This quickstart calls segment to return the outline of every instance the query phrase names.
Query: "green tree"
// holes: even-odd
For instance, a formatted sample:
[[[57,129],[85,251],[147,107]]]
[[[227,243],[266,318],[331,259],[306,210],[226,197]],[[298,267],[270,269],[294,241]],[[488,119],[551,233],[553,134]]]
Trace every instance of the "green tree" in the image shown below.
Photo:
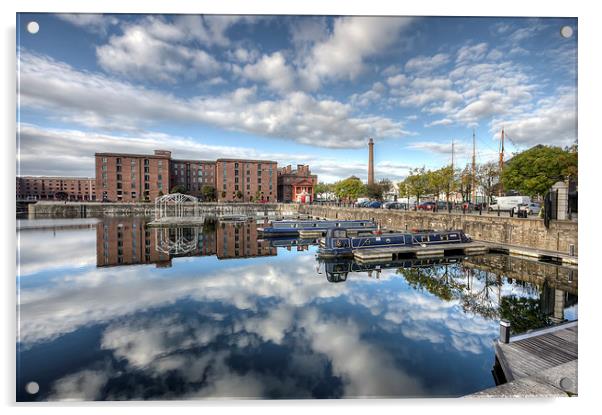
[[[491,199],[494,194],[496,194],[499,187],[499,169],[497,163],[491,161],[477,166],[477,181],[483,190],[487,198],[487,202],[491,204]]]
[[[441,185],[441,190],[445,195],[447,204],[449,202],[451,193],[455,192],[457,188],[457,183],[455,179],[455,173],[450,164],[438,170],[439,178]]]
[[[210,185],[204,185],[201,190],[201,194],[203,201],[214,201],[216,198],[216,188]]]
[[[428,192],[429,188],[428,175],[426,170],[423,166],[422,168],[416,168],[411,170],[408,176],[405,181],[405,183],[408,188],[409,193],[416,196],[416,202],[419,203],[420,197]]]
[[[505,190],[515,190],[524,195],[531,196],[542,195],[546,193],[554,183],[572,178],[577,179],[578,157],[576,146],[572,149],[566,150],[558,147],[538,145],[518,154],[508,161],[504,167],[501,179]]]
[[[369,198],[378,200],[382,200],[385,193],[391,191],[392,185],[389,179],[382,179],[377,183],[369,184],[364,187],[364,195]]]
[[[184,186],[180,184],[179,184],[171,188],[170,194],[171,193],[176,193],[187,194],[188,192],[187,188]]]
[[[335,193],[338,198],[343,200],[350,201],[356,200],[361,194],[365,193],[364,186],[358,177],[352,177],[345,179],[335,183]]]
[[[334,185],[321,182],[315,186],[314,191],[315,195],[331,192],[333,191]]]

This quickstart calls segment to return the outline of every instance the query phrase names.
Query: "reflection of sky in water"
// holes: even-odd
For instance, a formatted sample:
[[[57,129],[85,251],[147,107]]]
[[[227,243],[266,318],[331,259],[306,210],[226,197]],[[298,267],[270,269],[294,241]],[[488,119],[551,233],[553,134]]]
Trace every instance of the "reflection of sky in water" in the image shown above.
[[[497,318],[484,318],[475,306],[487,303],[497,307],[498,295],[538,298],[538,287],[528,284],[505,283],[499,288],[488,279],[466,276],[461,266],[451,265],[446,268],[459,289],[470,283],[472,296],[443,300],[422,287],[414,287],[394,269],[383,270],[378,279],[365,273],[351,273],[345,283],[328,283],[323,273],[319,274],[313,250],[298,252],[279,249],[277,256],[218,261],[215,257],[173,258],[171,269],[144,265],[96,268],[96,232],[92,229],[29,230],[20,232],[21,258],[18,373],[18,400],[32,399],[22,392],[24,384],[35,379],[41,386],[37,399],[190,399],[202,397],[368,397],[459,396],[492,386],[493,340],[498,334]],[[576,304],[564,310],[566,319],[577,318]],[[442,275],[444,268],[438,267],[434,275]]]

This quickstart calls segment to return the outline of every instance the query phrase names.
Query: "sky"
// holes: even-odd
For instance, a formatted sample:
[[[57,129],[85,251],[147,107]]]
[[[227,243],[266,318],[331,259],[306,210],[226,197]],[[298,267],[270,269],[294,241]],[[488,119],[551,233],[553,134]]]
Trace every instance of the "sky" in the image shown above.
[[[471,160],[473,130],[476,137],[477,163],[496,160],[502,127],[506,135],[506,158],[537,144],[567,146],[577,139],[577,20],[573,18],[516,18],[301,16],[33,14],[17,14],[18,96],[17,175],[94,176],[94,152],[152,153],[153,149],[171,149],[173,158],[210,159],[229,157],[276,160],[280,166],[308,164],[320,181],[331,182],[353,175],[367,180],[368,138],[375,140],[375,178],[403,179],[412,167],[438,168],[450,163],[453,139],[456,165],[462,167]],[[37,34],[28,33],[27,24],[33,20],[40,25]],[[574,32],[568,39],[560,35],[562,26],[570,26]]]

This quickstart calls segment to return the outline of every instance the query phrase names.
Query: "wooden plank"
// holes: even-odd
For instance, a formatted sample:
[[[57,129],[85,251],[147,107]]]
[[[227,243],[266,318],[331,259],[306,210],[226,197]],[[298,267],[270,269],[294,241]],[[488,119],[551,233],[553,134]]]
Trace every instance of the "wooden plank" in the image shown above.
[[[495,350],[498,360],[507,378],[509,376],[515,379],[535,375],[543,371],[578,359],[578,349],[577,326],[572,324],[568,327],[552,328],[544,330],[538,333],[518,336],[519,340],[512,340],[507,344],[497,342]]]

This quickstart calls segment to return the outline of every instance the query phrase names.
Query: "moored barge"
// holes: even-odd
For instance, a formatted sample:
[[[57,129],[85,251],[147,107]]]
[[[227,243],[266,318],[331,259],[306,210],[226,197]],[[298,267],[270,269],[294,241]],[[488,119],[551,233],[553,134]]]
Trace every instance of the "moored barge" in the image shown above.
[[[406,251],[415,253],[417,249],[423,248],[446,247],[455,245],[472,243],[472,239],[461,230],[452,230],[440,231],[428,230],[416,232],[393,232],[378,234],[353,236],[349,235],[345,229],[329,229],[325,237],[320,239],[318,253],[322,257],[332,257],[353,256],[355,252],[369,250],[389,250]]]
[[[309,234],[318,234],[318,236],[325,235],[329,229],[341,229],[351,233],[357,233],[361,231],[368,232],[376,231],[377,227],[374,222],[367,220],[282,220],[271,222],[270,226],[262,227],[258,228],[258,232],[264,237],[298,236],[302,232]]]

